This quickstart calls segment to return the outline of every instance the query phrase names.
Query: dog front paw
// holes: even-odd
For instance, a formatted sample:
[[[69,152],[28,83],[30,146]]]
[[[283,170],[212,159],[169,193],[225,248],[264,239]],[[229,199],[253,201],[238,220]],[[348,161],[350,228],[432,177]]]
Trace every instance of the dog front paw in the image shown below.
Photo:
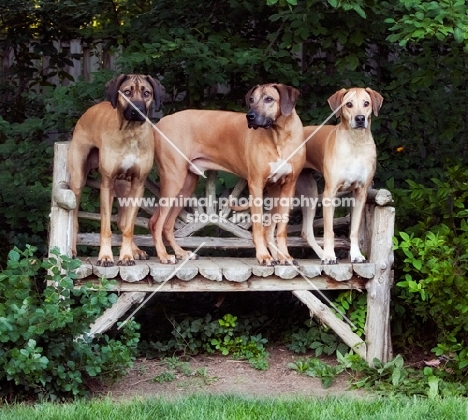
[[[177,259],[176,259],[175,255],[167,255],[167,257],[159,257],[159,260],[161,264],[173,264],[173,265],[177,263]]]
[[[120,266],[134,266],[136,263],[132,256],[125,256],[121,258],[118,261],[117,265]]]
[[[266,256],[257,256],[257,260],[260,265],[263,266],[273,266],[277,265],[278,262],[268,255],[269,256],[264,255]]]
[[[321,264],[324,265],[334,265],[338,264],[336,257],[334,258],[326,258],[321,260]]]
[[[184,253],[180,253],[176,255],[177,260],[183,260],[187,259],[192,260],[197,260],[199,259],[199,255],[190,251],[185,251]]]
[[[149,259],[149,255],[144,251],[138,248],[134,250],[133,251],[133,259],[136,260],[147,260]]]
[[[367,263],[367,262],[366,258],[361,255],[361,256],[356,257],[351,260],[352,263]]]
[[[99,258],[96,262],[96,265],[104,267],[109,267],[114,266],[114,262],[112,257],[101,257],[103,258]]]
[[[287,265],[298,266],[298,262],[292,257],[290,256],[285,256],[285,257],[278,260],[277,263],[277,264],[282,265]]]

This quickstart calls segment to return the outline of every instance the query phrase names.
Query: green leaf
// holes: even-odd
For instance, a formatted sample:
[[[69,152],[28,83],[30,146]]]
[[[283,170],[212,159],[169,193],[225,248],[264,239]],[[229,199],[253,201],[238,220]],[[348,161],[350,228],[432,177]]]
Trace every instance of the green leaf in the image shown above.
[[[429,376],[428,379],[429,389],[427,393],[428,397],[428,398],[433,399],[437,397],[438,396],[439,388],[439,378],[435,376]]]
[[[422,266],[422,261],[420,260],[413,260],[412,263],[414,267],[418,270],[421,270]]]

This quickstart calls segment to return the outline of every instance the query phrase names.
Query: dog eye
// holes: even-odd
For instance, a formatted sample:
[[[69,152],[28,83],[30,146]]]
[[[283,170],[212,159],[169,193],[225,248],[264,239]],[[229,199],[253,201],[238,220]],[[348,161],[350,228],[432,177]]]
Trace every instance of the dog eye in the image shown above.
[[[371,104],[367,101],[364,102],[364,107],[367,107]]]
[[[131,96],[131,90],[127,89],[122,92],[127,96]]]
[[[352,102],[347,102],[346,105],[347,108],[352,108],[353,106]]]
[[[269,103],[273,101],[274,99],[271,97],[268,96],[264,98],[264,102]]]
[[[148,91],[144,91],[143,94],[145,98],[146,96],[146,98],[150,96],[150,92]]]

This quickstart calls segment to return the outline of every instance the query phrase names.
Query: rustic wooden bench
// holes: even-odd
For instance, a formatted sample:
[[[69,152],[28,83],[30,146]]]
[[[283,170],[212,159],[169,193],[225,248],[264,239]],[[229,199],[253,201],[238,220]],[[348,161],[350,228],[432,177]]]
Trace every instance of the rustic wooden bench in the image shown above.
[[[316,316],[338,334],[348,346],[370,363],[376,358],[385,362],[392,358],[389,311],[393,258],[392,242],[395,210],[389,205],[392,201],[391,194],[386,190],[370,190],[360,234],[361,249],[368,257],[369,263],[359,264],[341,262],[336,265],[322,265],[318,259],[298,259],[298,266],[282,266],[268,267],[260,266],[254,258],[241,258],[229,256],[233,251],[253,249],[252,236],[248,224],[242,214],[233,212],[228,206],[216,207],[212,198],[216,196],[216,172],[208,172],[205,189],[207,206],[182,210],[176,225],[176,236],[180,245],[185,248],[194,249],[203,244],[203,250],[210,249],[216,250],[216,256],[203,256],[197,260],[181,262],[175,265],[163,265],[153,257],[146,261],[137,261],[134,266],[124,266],[100,267],[95,264],[96,258],[83,256],[81,266],[77,271],[77,286],[86,282],[99,282],[101,277],[117,280],[114,289],[120,295],[118,302],[103,315],[92,327],[92,333],[102,332],[109,328],[134,304],[141,302],[148,293],[171,292],[290,291],[309,308],[311,316]],[[49,248],[58,247],[63,255],[71,255],[72,210],[76,204],[74,194],[68,189],[69,173],[67,167],[68,142],[56,142],[55,148]],[[336,317],[334,313],[317,295],[320,290],[350,290],[367,291],[367,314],[364,340],[354,333],[348,324]],[[288,242],[289,247],[308,247],[308,243],[299,236],[301,226],[290,226]],[[99,233],[78,233],[78,244],[99,247]],[[153,241],[150,234],[137,234],[134,241],[138,246],[153,248]],[[136,226],[147,228],[148,218],[155,209],[151,206],[142,206],[141,213],[146,213],[147,217],[137,217]],[[245,180],[240,180],[232,190],[222,194],[240,197],[246,186]],[[217,236],[198,236],[197,232],[208,226],[215,226],[219,232],[226,232]],[[147,188],[152,197],[159,197],[159,190],[156,184],[148,180]],[[80,212],[79,218],[99,221],[99,214]],[[335,238],[335,248],[349,249],[349,241]],[[349,216],[334,219],[336,225],[349,223]],[[120,235],[114,234],[112,240],[113,246],[120,246]],[[90,187],[99,189],[99,181],[89,180]],[[322,220],[315,220],[315,226],[320,226]],[[323,245],[323,239],[317,238],[318,243]],[[193,220],[192,214],[200,216]]]

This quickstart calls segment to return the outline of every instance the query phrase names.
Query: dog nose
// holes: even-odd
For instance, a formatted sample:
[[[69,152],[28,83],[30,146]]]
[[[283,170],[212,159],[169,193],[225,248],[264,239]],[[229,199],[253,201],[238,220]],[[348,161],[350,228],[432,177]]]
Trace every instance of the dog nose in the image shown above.
[[[144,121],[145,119],[146,111],[146,107],[144,103],[138,102],[133,102],[131,106],[130,104],[125,111],[124,115],[127,120],[132,121]]]
[[[357,115],[355,118],[355,122],[361,125],[365,123],[365,116],[363,115]]]
[[[249,121],[254,121],[256,118],[256,114],[254,112],[250,111],[251,112],[248,112],[246,116]]]
[[[135,105],[137,109],[136,109],[132,107],[132,112],[131,110],[132,117],[136,117],[141,115],[141,113],[145,114],[145,108],[143,105],[139,104],[135,104]]]

